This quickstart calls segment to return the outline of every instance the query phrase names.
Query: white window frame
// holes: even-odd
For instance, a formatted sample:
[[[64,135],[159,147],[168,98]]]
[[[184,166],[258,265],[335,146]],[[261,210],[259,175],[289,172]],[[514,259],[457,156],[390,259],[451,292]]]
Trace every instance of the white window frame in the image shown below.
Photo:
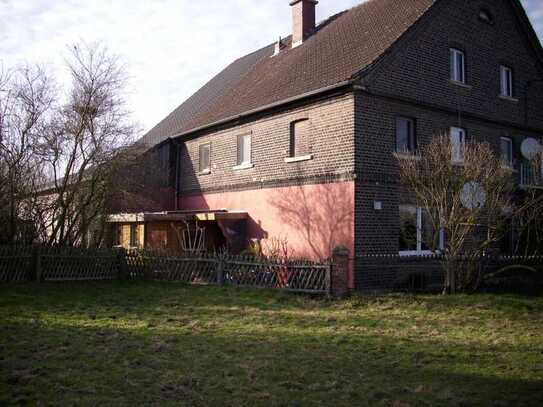
[[[423,208],[412,205],[401,205],[399,209],[404,208],[415,209],[417,214],[417,250],[399,251],[399,256],[419,256],[440,254],[444,248],[444,233],[443,229],[440,230],[439,235],[439,244],[438,242],[439,249],[435,251],[429,250],[422,250],[423,216]]]
[[[500,96],[508,98],[513,98],[513,72],[511,68],[500,64]]]
[[[252,133],[245,133],[237,136],[237,141],[236,152],[237,156],[236,161],[236,166],[232,169],[237,170],[252,168],[255,166],[252,163]],[[239,153],[241,148],[241,154]]]
[[[500,157],[503,165],[507,167],[513,167],[513,140],[509,137],[501,137],[500,140]],[[505,160],[503,156],[502,144],[504,141],[507,142],[509,151],[508,150],[509,156],[508,160]]]
[[[462,146],[464,146],[466,142],[466,131],[464,128],[456,127],[451,127],[450,130],[451,155],[451,159],[454,164],[464,164],[464,159],[462,153]],[[458,138],[458,144],[456,141]]]
[[[207,142],[209,143],[204,143],[199,145],[198,150],[198,164],[199,174],[205,175],[211,173],[211,143]],[[203,169],[202,162],[202,149],[205,148],[209,148],[208,165],[204,168]]]
[[[464,52],[458,49],[454,48],[450,48],[450,80],[459,83],[466,84],[466,57]],[[461,58],[461,65],[462,69],[460,73],[458,69],[459,63],[458,59]]]

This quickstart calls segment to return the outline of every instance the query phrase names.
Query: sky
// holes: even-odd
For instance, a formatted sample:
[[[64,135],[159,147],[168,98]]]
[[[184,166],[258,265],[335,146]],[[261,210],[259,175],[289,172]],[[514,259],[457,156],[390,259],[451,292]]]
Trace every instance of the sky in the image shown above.
[[[7,68],[23,63],[40,63],[63,79],[63,64],[69,47],[81,42],[101,42],[112,52],[119,55],[129,73],[129,86],[127,90],[127,101],[134,120],[140,124],[142,134],[149,130],[215,75],[236,59],[271,43],[291,33],[291,13],[288,0],[46,0],[0,0],[0,64]],[[317,10],[317,20],[321,20],[358,4],[363,0],[320,0]],[[543,39],[543,0],[521,0],[540,38]]]

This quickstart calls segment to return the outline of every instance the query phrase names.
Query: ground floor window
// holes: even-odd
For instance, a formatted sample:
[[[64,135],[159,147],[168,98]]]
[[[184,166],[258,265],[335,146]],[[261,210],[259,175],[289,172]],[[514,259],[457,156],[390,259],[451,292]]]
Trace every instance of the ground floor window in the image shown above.
[[[138,226],[137,224],[133,224],[131,225],[130,226],[130,247],[138,247],[139,245]]]
[[[431,254],[443,248],[443,233],[436,234],[431,224],[427,218],[427,212],[422,208],[409,205],[401,205],[399,209],[400,219],[400,227],[399,246],[401,255],[416,255]]]

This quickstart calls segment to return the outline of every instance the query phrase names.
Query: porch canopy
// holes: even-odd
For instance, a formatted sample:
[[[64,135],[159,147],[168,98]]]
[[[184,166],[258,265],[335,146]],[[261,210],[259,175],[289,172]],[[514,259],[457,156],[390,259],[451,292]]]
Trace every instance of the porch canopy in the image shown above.
[[[109,215],[107,221],[112,227],[116,228],[119,242],[137,240],[136,235],[142,236],[141,246],[147,248],[167,248],[174,252],[183,249],[181,230],[190,230],[197,231],[192,226],[197,225],[205,231],[204,243],[207,250],[217,250],[225,246],[233,253],[239,253],[247,247],[247,226],[249,217],[248,212],[220,210],[198,210],[192,211],[145,212],[139,213],[125,213]]]
[[[240,220],[246,220],[248,217],[248,213],[239,211],[215,210],[197,211],[176,211],[162,212],[140,213],[133,213],[115,214],[109,215],[107,222],[112,223],[131,223],[154,222],[168,222],[191,221],[197,220],[200,221],[225,221],[229,220],[233,221]]]

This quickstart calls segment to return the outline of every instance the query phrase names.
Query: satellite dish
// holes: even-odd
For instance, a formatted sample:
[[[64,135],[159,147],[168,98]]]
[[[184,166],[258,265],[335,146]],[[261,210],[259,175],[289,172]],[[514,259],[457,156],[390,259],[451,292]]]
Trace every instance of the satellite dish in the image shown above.
[[[536,158],[538,154],[539,154],[543,151],[543,147],[538,140],[532,138],[528,138],[523,141],[521,147],[521,151],[523,156],[528,160],[532,160]]]
[[[486,193],[479,183],[473,181],[465,184],[462,191],[461,196],[461,201],[463,206],[467,209],[471,210],[483,208],[485,204],[487,196]]]

